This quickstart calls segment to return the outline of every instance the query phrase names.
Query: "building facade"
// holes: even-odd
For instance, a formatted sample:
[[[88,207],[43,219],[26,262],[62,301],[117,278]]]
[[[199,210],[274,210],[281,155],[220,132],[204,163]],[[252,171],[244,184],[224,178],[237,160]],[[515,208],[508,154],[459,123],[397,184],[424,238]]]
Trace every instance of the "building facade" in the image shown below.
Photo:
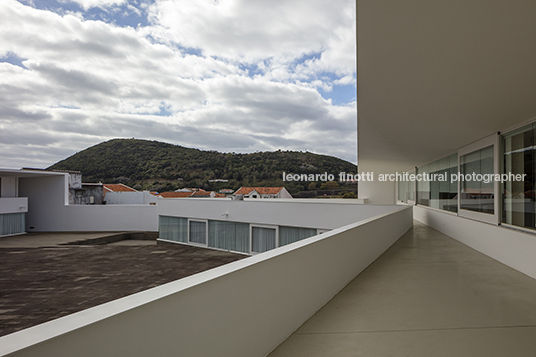
[[[536,117],[536,73],[533,64],[536,59],[536,47],[529,42],[536,34],[536,25],[533,19],[536,3],[523,1],[505,2],[494,0],[427,2],[410,0],[406,1],[357,1],[358,42],[358,163],[360,172],[373,172],[377,180],[359,183],[359,197],[368,199],[369,203],[392,204],[397,202],[413,205],[415,218],[504,263],[536,278],[536,262],[532,257],[536,254],[534,136]],[[392,175],[405,172],[416,175],[413,180],[379,180],[379,175]],[[422,180],[423,174],[447,175],[449,180]]]

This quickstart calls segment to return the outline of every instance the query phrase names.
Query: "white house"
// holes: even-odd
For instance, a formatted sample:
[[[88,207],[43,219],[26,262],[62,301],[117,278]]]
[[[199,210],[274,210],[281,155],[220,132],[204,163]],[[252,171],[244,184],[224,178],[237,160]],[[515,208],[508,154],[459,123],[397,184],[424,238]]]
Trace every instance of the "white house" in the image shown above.
[[[234,196],[240,196],[246,198],[292,198],[292,195],[287,191],[285,187],[242,187],[234,193]]]
[[[24,170],[0,169],[0,212],[2,220],[2,235],[18,234],[27,232],[64,231],[156,231],[158,227],[158,220],[156,206],[147,204],[101,205],[88,205],[70,204],[70,183],[71,177],[68,172],[59,172],[39,170]]]

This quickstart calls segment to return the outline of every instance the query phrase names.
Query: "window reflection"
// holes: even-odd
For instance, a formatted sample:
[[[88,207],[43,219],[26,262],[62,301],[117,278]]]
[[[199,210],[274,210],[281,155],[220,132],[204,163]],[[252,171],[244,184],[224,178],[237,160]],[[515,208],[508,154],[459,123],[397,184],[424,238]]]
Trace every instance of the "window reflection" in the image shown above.
[[[508,181],[504,183],[503,190],[503,214],[502,221],[505,223],[528,228],[535,228],[535,164],[535,124],[531,124],[503,136],[504,152],[504,169],[505,173],[521,174],[526,174],[525,181]]]
[[[446,175],[447,180],[443,181],[429,181],[423,180],[417,182],[417,192],[418,204],[430,207],[449,211],[453,212],[457,212],[458,203],[457,202],[457,183],[450,180],[451,176],[457,174],[458,170],[458,158],[457,153],[418,168],[418,174],[422,174],[426,173],[431,175],[435,174]]]
[[[494,183],[492,180],[486,183],[486,181],[474,179],[476,175],[494,174],[494,147],[492,145],[485,148],[467,154],[460,157],[461,171],[462,176],[467,178],[461,181],[461,197],[460,208],[483,213],[494,214]],[[473,177],[468,180],[467,177]]]

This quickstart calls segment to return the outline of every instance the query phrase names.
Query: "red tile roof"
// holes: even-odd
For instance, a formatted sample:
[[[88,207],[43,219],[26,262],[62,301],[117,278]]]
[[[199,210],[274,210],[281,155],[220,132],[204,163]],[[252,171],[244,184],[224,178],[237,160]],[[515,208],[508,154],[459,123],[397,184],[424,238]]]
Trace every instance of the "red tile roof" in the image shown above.
[[[103,184],[104,197],[106,194],[106,192],[137,192],[136,190],[130,187],[123,184]]]
[[[212,192],[208,192],[203,190],[204,191],[199,191],[195,192],[190,196],[192,197],[210,197],[211,193]]]
[[[243,195],[247,195],[253,191],[254,190],[258,192],[260,194],[271,194],[275,195],[279,193],[283,188],[284,187],[242,187],[237,191],[235,192],[235,196],[236,194]]]
[[[192,192],[164,192],[159,194],[159,196],[163,198],[183,198],[188,197],[192,195]]]

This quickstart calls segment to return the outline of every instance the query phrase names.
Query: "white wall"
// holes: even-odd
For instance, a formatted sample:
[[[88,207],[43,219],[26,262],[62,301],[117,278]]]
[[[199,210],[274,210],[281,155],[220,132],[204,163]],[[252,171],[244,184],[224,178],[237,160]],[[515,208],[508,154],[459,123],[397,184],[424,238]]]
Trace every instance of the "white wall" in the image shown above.
[[[106,201],[106,204],[145,204],[156,203],[158,199],[148,191],[144,191],[142,192],[107,192],[105,198],[104,196],[104,201]]]
[[[18,178],[16,177],[4,176],[1,178],[0,197],[18,197],[17,186],[18,182]]]
[[[0,198],[0,214],[18,213],[22,213],[27,212],[28,202],[27,197],[14,197],[10,198]]]
[[[356,203],[352,200],[294,199],[247,199],[243,201],[226,199],[201,199],[178,198],[174,199],[158,199],[158,215],[217,220],[250,223],[278,225],[325,229],[334,229],[361,220],[396,210],[397,206],[377,205],[364,205]]]
[[[369,181],[358,181],[358,198],[363,199],[368,199],[368,203],[375,204],[385,204],[394,205],[396,202],[396,182],[390,181],[379,181],[379,174],[393,174],[397,172],[397,166],[388,162],[367,160],[359,156],[359,173],[371,173],[373,180]],[[398,166],[398,171],[399,173],[403,172],[403,168]]]
[[[412,207],[398,207],[398,211],[349,225],[345,227],[210,270],[161,286],[15,333],[0,338],[0,356],[61,356],[75,354],[79,357],[136,356],[204,356],[261,357],[266,355],[283,341],[380,255],[412,226]]]
[[[280,192],[279,194],[279,198],[286,198],[291,199],[293,198],[291,194],[285,189],[287,188],[283,188]]]
[[[418,206],[414,206],[414,213],[415,219],[483,253],[531,277],[536,279],[536,234],[530,233],[464,218],[451,214]]]
[[[48,231],[158,231],[157,207],[150,205],[114,205],[110,206],[102,205],[66,205],[66,191],[67,178],[63,175],[52,176],[31,178],[20,178],[20,195],[28,198],[28,212],[26,216],[26,228],[27,232]]]

